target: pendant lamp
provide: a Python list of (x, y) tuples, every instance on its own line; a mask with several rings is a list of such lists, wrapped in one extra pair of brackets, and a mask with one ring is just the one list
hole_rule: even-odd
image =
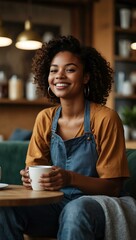
[(131, 49), (136, 50), (136, 42), (133, 42), (131, 45)]
[(0, 47), (4, 47), (8, 46), (12, 44), (12, 40), (9, 35), (5, 28), (2, 26), (2, 22), (0, 19)]
[(42, 44), (41, 38), (40, 37), (37, 33), (32, 30), (32, 25), (30, 20), (29, 19), (25, 21), (25, 30), (21, 33), (18, 35), (15, 46), (19, 49), (28, 50), (35, 50), (41, 48)]

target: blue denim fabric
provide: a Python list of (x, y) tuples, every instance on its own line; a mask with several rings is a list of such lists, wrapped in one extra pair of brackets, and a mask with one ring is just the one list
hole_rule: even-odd
[[(105, 218), (102, 207), (94, 200), (89, 196), (85, 196), (83, 192), (77, 188), (71, 187), (67, 187), (60, 190), (64, 192), (64, 198), (60, 203), (42, 206), (24, 207), (4, 208), (0, 208), (0, 239), (5, 240), (23, 240), (23, 232), (28, 233), (34, 236), (49, 236), (53, 237), (57, 236), (58, 240), (104, 240)], [(90, 124), (90, 102), (86, 101), (84, 121), (84, 135), (76, 138), (65, 141), (57, 134), (57, 125), (61, 110), (61, 106), (57, 111), (53, 121), (52, 127), (51, 146), (51, 156), (52, 164), (63, 168), (67, 170), (71, 170), (84, 175), (89, 176), (97, 177), (96, 164), (98, 157), (96, 146), (93, 134), (91, 133)]]
[(0, 207), (0, 240), (23, 240), (23, 233), (26, 233), (35, 236), (57, 237), (58, 240), (103, 240), (104, 238), (105, 220), (105, 216), (102, 208), (98, 202), (91, 199), (91, 196), (84, 196), (71, 200), (65, 197), (64, 197), (63, 201), (57, 204), (53, 204), (41, 206), (23, 207)]
[[(59, 117), (61, 113), (61, 106), (57, 111), (52, 124), (51, 148), (51, 158), (52, 164), (60, 167), (64, 169), (69, 170), (88, 176), (97, 177), (98, 175), (96, 169), (96, 164), (98, 157), (98, 153), (97, 153), (95, 140), (90, 128), (90, 102), (86, 100), (84, 119), (84, 134), (83, 136), (68, 140), (64, 141), (62, 139), (56, 132), (57, 132), (57, 125)], [(68, 195), (75, 197), (77, 193), (78, 195), (84, 195), (82, 194), (84, 193), (77, 188), (70, 187), (68, 187), (61, 190), (65, 193), (64, 194)]]
[(57, 239), (62, 240), (102, 240), (104, 239), (105, 225), (105, 216), (102, 208), (99, 203), (91, 198), (91, 196), (83, 196), (69, 202), (63, 209), (60, 215), (59, 222), (59, 228), (58, 235)]

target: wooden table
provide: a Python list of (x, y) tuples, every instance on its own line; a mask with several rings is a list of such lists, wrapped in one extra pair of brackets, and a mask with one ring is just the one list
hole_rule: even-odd
[(63, 198), (63, 193), (59, 191), (37, 191), (26, 189), (24, 186), (20, 185), (10, 185), (6, 188), (2, 189), (0, 189), (0, 206), (28, 206), (46, 204), (55, 203), (59, 201)]

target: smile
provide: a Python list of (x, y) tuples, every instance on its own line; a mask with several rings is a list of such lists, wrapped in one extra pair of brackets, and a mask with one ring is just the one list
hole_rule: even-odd
[(58, 87), (66, 87), (70, 84), (66, 83), (56, 83), (55, 86)]

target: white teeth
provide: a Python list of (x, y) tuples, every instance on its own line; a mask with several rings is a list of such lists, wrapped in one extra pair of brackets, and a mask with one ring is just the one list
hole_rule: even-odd
[(63, 87), (64, 85), (64, 87), (68, 85), (69, 84), (63, 83), (57, 83), (56, 86), (59, 87)]

